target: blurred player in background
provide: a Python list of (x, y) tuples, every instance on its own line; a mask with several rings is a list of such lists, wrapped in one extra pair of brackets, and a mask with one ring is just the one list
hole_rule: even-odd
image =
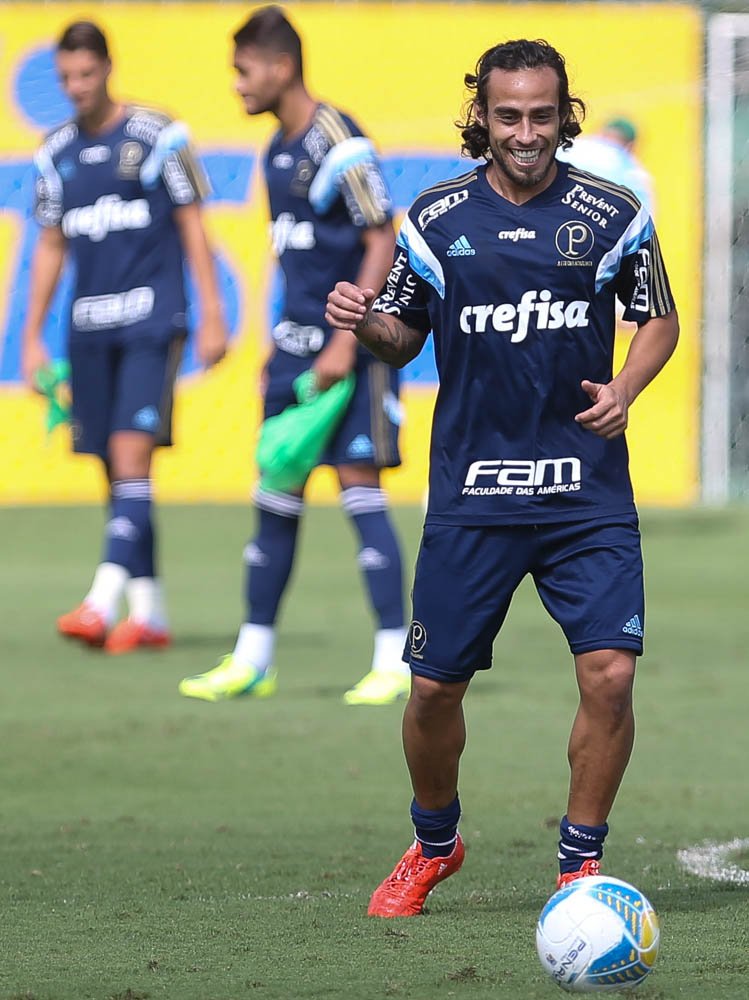
[[(304, 84), (301, 39), (280, 8), (273, 6), (258, 9), (234, 36), (236, 89), (249, 115), (273, 114), (281, 124), (265, 154), (265, 171), (271, 211), (273, 245), (286, 283), (283, 314), (272, 330), (273, 346), (261, 379), (266, 419), (294, 403), (293, 380), (311, 367), (322, 390), (355, 372), (355, 394), (321, 462), (335, 467), (341, 489), (341, 503), (360, 541), (359, 564), (363, 573), (377, 625), (371, 671), (343, 697), (348, 704), (388, 704), (409, 693), (410, 676), (401, 654), (405, 635), (401, 559), (379, 470), (399, 465), (398, 437), (399, 409), (397, 372), (360, 347), (350, 331), (332, 329), (324, 319), (327, 293), (341, 273), (367, 287), (381, 288), (389, 271), (394, 244), (390, 199), (371, 143), (347, 115), (311, 97)], [(293, 493), (274, 492), (259, 486), (256, 491), (257, 532), (246, 550), (246, 616), (233, 651), (213, 670), (181, 681), (181, 694), (212, 701), (244, 694), (263, 696), (274, 693), (277, 681), (273, 663), (278, 611), (291, 574), (303, 504), (303, 488)]]
[[(187, 143), (185, 127), (154, 110), (117, 103), (108, 92), (111, 64), (106, 37), (95, 24), (76, 21), (62, 33), (55, 56), (62, 87), (76, 109), (76, 117), (49, 133), (34, 160), (38, 171), (35, 217), (42, 227), (34, 257), (23, 341), (23, 372), (32, 387), (49, 360), (42, 338), (43, 324), (67, 254), (74, 264), (75, 280), (69, 330), (74, 450), (101, 458), (110, 487), (109, 513), (102, 560), (81, 606), (57, 619), (60, 634), (118, 654), (141, 646), (164, 647), (171, 641), (163, 595), (156, 567), (151, 477), (153, 447), (170, 444), (173, 389), (187, 329), (182, 257), (188, 257), (200, 296), (201, 320), (197, 334), (199, 360), (209, 367), (225, 354), (226, 338), (214, 266), (200, 215), (204, 182)], [(127, 598), (129, 616), (115, 625), (123, 594)]]
[[(548, 43), (520, 40), (490, 48), (464, 82), (476, 94), (461, 125), (464, 152), (488, 164), (421, 194), (402, 223), (392, 275), (378, 300), (373, 289), (340, 282), (329, 297), (328, 321), (354, 332), (378, 356), (401, 366), (418, 354), (432, 328), (440, 380), (432, 434), (429, 504), (415, 576), (409, 650), (413, 683), (403, 722), (404, 747), (412, 781), (415, 843), (371, 898), (369, 913), (382, 918), (420, 914), (429, 891), (462, 865), (464, 850), (459, 834), (458, 767), (465, 740), (462, 701), (474, 672), (491, 666), (492, 646), (519, 582), (530, 572), (546, 609), (562, 628), (574, 657), (580, 700), (568, 747), (571, 777), (566, 816), (560, 821), (559, 885), (598, 872), (609, 815), (634, 742), (632, 695), (636, 658), (643, 650), (644, 605), (641, 548), (624, 435), (630, 405), (669, 359), (678, 339), (678, 321), (650, 214), (628, 190), (557, 161), (555, 151), (579, 134), (584, 105), (570, 94), (564, 60)], [(612, 378), (616, 293), (626, 305), (625, 317), (639, 325), (622, 370)]]
[(635, 155), (637, 132), (635, 126), (627, 117), (613, 117), (606, 122), (600, 132), (588, 137), (583, 136), (577, 139), (568, 150), (559, 150), (559, 159), (630, 189), (637, 197), (645, 209), (653, 216), (654, 212), (653, 184), (651, 176)]

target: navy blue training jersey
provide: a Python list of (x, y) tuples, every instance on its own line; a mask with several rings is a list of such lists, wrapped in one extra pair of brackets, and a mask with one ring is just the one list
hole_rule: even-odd
[(286, 140), (280, 131), (273, 137), (264, 159), (272, 222), (272, 242), (286, 281), (283, 316), (272, 332), (275, 345), (281, 351), (300, 359), (318, 353), (332, 334), (324, 319), (328, 291), (340, 280), (355, 281), (363, 256), (362, 232), (367, 228), (381, 225), (391, 218), (392, 209), (388, 192), (372, 145), (349, 116), (321, 103), (307, 131)]
[(422, 193), (404, 218), (389, 279), (374, 309), (400, 317), (408, 326), (433, 335), (440, 382), (432, 426), (428, 522), (464, 525), (552, 522), (630, 514), (634, 508), (624, 435), (608, 441), (575, 423), (574, 415), (594, 405), (579, 384), (583, 379), (606, 384), (612, 377), (616, 296), (625, 304), (624, 319), (640, 324), (673, 311), (674, 305), (652, 220), (629, 190), (560, 162), (552, 185), (522, 206), (510, 203), (490, 187), (484, 165)]
[(165, 339), (185, 329), (185, 297), (183, 273), (183, 253), (173, 217), (174, 207), (191, 203), (205, 195), (205, 182), (188, 146), (185, 126), (156, 111), (141, 107), (127, 107), (122, 118), (109, 132), (90, 135), (74, 120), (50, 132), (35, 157), (37, 172), (35, 218), (44, 227), (60, 226), (76, 271), (70, 321), (71, 337), (108, 335), (129, 338), (145, 335)]

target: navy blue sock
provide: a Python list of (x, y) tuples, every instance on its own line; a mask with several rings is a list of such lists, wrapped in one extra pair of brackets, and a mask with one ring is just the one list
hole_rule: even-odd
[(452, 853), (456, 843), (457, 829), (461, 813), (458, 795), (447, 807), (437, 810), (423, 810), (413, 798), (411, 806), (411, 815), (416, 837), (421, 845), (423, 855), (428, 858), (435, 857), (445, 857)]
[(560, 836), (558, 856), (560, 873), (564, 874), (579, 871), (585, 861), (592, 859), (598, 860), (602, 857), (604, 841), (609, 829), (606, 823), (599, 826), (587, 826), (579, 824), (571, 824), (565, 815), (560, 822)]
[(247, 621), (254, 624), (270, 626), (275, 623), (282, 597), (290, 577), (294, 559), (300, 518), (303, 510), (303, 499), (289, 494), (273, 492), (257, 488), (254, 498), (258, 514), (258, 527), (256, 537), (245, 548)]
[(341, 495), (342, 506), (354, 524), (361, 542), (358, 563), (363, 573), (379, 629), (403, 628), (404, 623), (404, 606), (401, 558), (399, 546), (388, 514), (386, 494), (380, 488), (368, 486), (358, 486), (345, 489)]
[(103, 561), (120, 565), (126, 568), (132, 578), (145, 577), (154, 577), (154, 533), (152, 519), (152, 499), (150, 479), (115, 480), (111, 485), (110, 518), (107, 524)]

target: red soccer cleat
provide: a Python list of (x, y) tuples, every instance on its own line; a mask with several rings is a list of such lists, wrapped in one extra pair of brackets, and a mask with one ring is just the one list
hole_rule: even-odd
[(387, 918), (416, 916), (421, 914), (428, 895), (437, 884), (459, 870), (465, 857), (465, 850), (462, 838), (458, 835), (452, 853), (445, 857), (425, 858), (418, 840), (406, 852), (390, 876), (381, 883), (372, 895), (368, 909), (368, 915)]
[(560, 874), (557, 880), (557, 890), (558, 890), (581, 878), (600, 875), (600, 861), (591, 859), (585, 861), (579, 871)]
[(107, 627), (104, 619), (97, 611), (83, 603), (72, 611), (62, 615), (57, 620), (57, 630), (64, 637), (78, 640), (95, 647), (103, 647), (107, 633)]
[(122, 654), (133, 651), (139, 648), (165, 648), (171, 644), (171, 634), (166, 629), (156, 629), (132, 619), (128, 618), (119, 622), (114, 628), (104, 643), (105, 652), (114, 655)]

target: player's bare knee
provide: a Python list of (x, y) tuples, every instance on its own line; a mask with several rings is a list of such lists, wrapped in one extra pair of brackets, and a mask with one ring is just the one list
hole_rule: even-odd
[(466, 689), (466, 685), (442, 682), (412, 674), (412, 685), (409, 706), (416, 716), (423, 718), (449, 713), (459, 707)]
[(635, 670), (635, 656), (628, 651), (616, 650), (601, 650), (581, 655), (576, 658), (576, 666), (581, 699), (585, 702), (596, 703), (616, 715), (625, 715), (631, 707)]

